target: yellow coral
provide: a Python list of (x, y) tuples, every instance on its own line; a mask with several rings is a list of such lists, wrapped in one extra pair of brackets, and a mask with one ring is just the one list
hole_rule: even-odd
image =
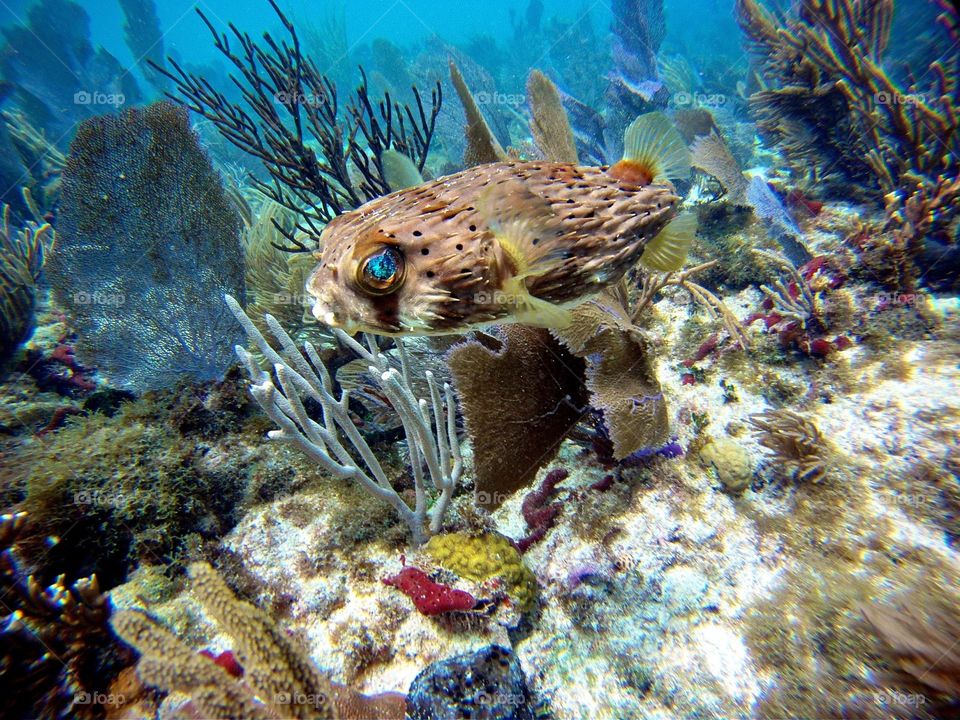
[(732, 492), (739, 492), (750, 486), (753, 476), (753, 463), (748, 452), (739, 443), (723, 437), (715, 438), (706, 444), (699, 452), (700, 459), (706, 466), (715, 468), (718, 477), (726, 489)]
[(496, 577), (501, 578), (509, 595), (517, 602), (522, 611), (532, 608), (537, 596), (537, 584), (533, 573), (525, 566), (519, 553), (507, 538), (496, 534), (469, 535), (465, 533), (451, 533), (432, 537), (425, 547), (426, 552), (440, 566), (474, 582), (480, 582)]

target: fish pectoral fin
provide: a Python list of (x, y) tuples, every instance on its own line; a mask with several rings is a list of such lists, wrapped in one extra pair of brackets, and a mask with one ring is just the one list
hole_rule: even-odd
[(532, 192), (521, 181), (512, 181), (491, 187), (478, 199), (478, 210), (504, 254), (513, 266), (513, 277), (519, 279), (540, 276), (559, 266), (564, 260), (561, 250), (553, 240), (560, 226), (559, 222), (548, 201)]
[(648, 269), (661, 272), (672, 272), (680, 270), (684, 263), (691, 246), (697, 230), (697, 218), (691, 211), (679, 215), (673, 220), (646, 246), (639, 262)]
[(516, 323), (535, 327), (552, 328), (565, 328), (571, 323), (571, 316), (568, 310), (542, 299), (532, 295), (520, 279), (513, 278), (504, 285), (503, 292), (512, 307), (512, 316)]

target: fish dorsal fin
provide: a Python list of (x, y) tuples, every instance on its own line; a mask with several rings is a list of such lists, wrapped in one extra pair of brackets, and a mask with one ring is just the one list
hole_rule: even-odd
[(562, 253), (552, 241), (559, 228), (559, 221), (548, 201), (534, 193), (521, 182), (517, 180), (495, 185), (483, 193), (478, 201), (478, 210), (501, 248), (514, 267), (514, 276), (518, 279), (542, 275), (559, 265), (563, 260)]
[(679, 215), (670, 222), (646, 247), (640, 259), (640, 263), (648, 269), (660, 272), (674, 272), (680, 270), (692, 245), (697, 229), (697, 219), (694, 213), (687, 212)]
[(387, 149), (381, 155), (384, 179), (392, 192), (421, 184), (424, 180), (422, 175), (411, 159), (406, 155), (394, 149)]
[(661, 182), (689, 178), (691, 170), (691, 155), (683, 137), (672, 123), (662, 112), (652, 112), (637, 117), (625, 131), (623, 158), (608, 170), (615, 177), (645, 185), (654, 182)]

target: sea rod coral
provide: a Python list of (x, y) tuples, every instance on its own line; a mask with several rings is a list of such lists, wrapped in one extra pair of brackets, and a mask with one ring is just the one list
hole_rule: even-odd
[[(403, 363), (401, 371), (395, 370), (369, 337), (367, 349), (342, 331), (333, 330), (338, 340), (370, 363), (370, 371), (399, 415), (406, 435), (416, 494), (414, 508), (410, 507), (391, 484), (374, 452), (360, 433), (349, 414), (350, 391), (344, 389), (336, 397), (331, 376), (312, 345), (306, 342), (302, 353), (272, 316), (266, 315), (265, 323), (281, 347), (280, 354), (271, 346), (233, 298), (226, 296), (226, 302), (249, 338), (272, 365), (277, 381), (258, 366), (252, 355), (239, 345), (236, 349), (252, 380), (251, 393), (266, 414), (281, 427), (270, 433), (270, 438), (292, 442), (334, 477), (355, 480), (375, 496), (391, 505), (410, 529), (414, 544), (418, 546), (441, 529), (444, 515), (463, 470), (456, 424), (455, 406), (452, 389), (445, 384), (443, 400), (431, 373), (427, 373), (430, 401), (416, 398), (411, 389), (408, 366), (401, 341), (397, 341)], [(323, 410), (322, 421), (318, 422), (310, 417), (304, 405), (308, 398), (320, 404)], [(433, 488), (439, 495), (429, 509), (424, 464)], [(353, 453), (343, 443), (344, 436)]]

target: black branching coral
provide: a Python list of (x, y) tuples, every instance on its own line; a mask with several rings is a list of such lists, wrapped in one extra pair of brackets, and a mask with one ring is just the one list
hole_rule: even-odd
[[(266, 32), (259, 43), (230, 23), (230, 34), (219, 32), (199, 8), (198, 13), (213, 34), (215, 47), (231, 64), (236, 73), (232, 78), (243, 94), (243, 103), (234, 103), (203, 78), (187, 72), (170, 58), (171, 71), (154, 66), (174, 82), (182, 98), (175, 98), (214, 124), (223, 137), (240, 149), (261, 160), (271, 180), (252, 179), (255, 185), (272, 199), (299, 214), (298, 230), (315, 237), (330, 219), (369, 200), (391, 192), (384, 175), (382, 156), (388, 148), (408, 155), (419, 170), (423, 170), (443, 97), (439, 82), (431, 92), (429, 112), (418, 89), (413, 87), (416, 109), (393, 101), (388, 92), (379, 100), (370, 98), (365, 74), (341, 111), (336, 85), (304, 54), (295, 28), (273, 0), (269, 0), (289, 36), (279, 40)], [(284, 231), (297, 250), (309, 250), (293, 232)]]

